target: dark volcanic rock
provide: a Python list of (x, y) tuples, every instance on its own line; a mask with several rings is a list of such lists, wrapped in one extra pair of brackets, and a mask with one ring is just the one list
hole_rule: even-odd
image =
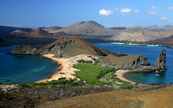
[(106, 64), (116, 68), (117, 69), (126, 69), (130, 70), (135, 69), (139, 69), (143, 70), (144, 65), (145, 66), (149, 66), (150, 64), (147, 59), (143, 56), (139, 55), (129, 55), (118, 57), (113, 55), (109, 55), (102, 59), (103, 64)]
[(41, 53), (41, 49), (38, 47), (27, 45), (25, 46), (19, 45), (15, 47), (12, 52), (9, 53), (12, 54), (21, 54), (34, 55), (39, 55)]
[(166, 65), (166, 52), (164, 48), (161, 53), (156, 62), (156, 65), (155, 66), (160, 70), (165, 70), (166, 68), (165, 63)]

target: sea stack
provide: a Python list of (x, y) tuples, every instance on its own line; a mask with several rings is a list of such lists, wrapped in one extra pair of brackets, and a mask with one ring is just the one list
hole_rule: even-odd
[(156, 65), (155, 65), (157, 69), (162, 70), (166, 70), (166, 65), (165, 67), (166, 61), (166, 52), (164, 48), (161, 53), (156, 62)]

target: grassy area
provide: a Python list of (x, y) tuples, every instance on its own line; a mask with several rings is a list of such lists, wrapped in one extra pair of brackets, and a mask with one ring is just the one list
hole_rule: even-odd
[(75, 71), (76, 74), (74, 75), (78, 78), (86, 82), (87, 85), (114, 85), (119, 87), (119, 89), (134, 89), (139, 87), (136, 85), (132, 85), (129, 83), (125, 81), (120, 80), (122, 79), (117, 78), (116, 74), (115, 74), (117, 70), (114, 68), (112, 68), (108, 66), (101, 66), (99, 62), (93, 63), (95, 64), (88, 62), (84, 62), (86, 61), (81, 60), (80, 64), (76, 64), (75, 63), (74, 68), (81, 70), (79, 71)]
[(81, 70), (79, 71), (74, 72), (77, 73), (74, 75), (82, 80), (84, 80), (87, 84), (92, 85), (97, 85), (110, 84), (110, 83), (98, 80), (101, 78), (101, 77), (110, 72), (115, 72), (116, 70), (116, 69), (108, 67), (108, 66), (103, 67), (98, 64), (87, 63), (83, 64), (76, 64), (75, 63), (74, 68)]
[(78, 79), (74, 79), (66, 80), (66, 78), (61, 78), (58, 80), (49, 81), (45, 82), (37, 83), (21, 84), (21, 86), (28, 87), (46, 87), (61, 86), (67, 86), (65, 85), (73, 86), (77, 86), (80, 84), (76, 83), (76, 80)]

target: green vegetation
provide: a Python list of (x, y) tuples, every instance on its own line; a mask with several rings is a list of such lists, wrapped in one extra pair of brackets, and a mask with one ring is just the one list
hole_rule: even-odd
[(104, 67), (99, 64), (101, 63), (97, 60), (96, 59), (94, 64), (93, 64), (89, 62), (83, 61), (85, 60), (80, 60), (80, 63), (83, 63), (81, 64), (76, 64), (75, 63), (74, 68), (81, 70), (79, 71), (74, 72), (76, 73), (75, 76), (80, 79), (86, 82), (87, 85), (114, 85), (119, 87), (119, 89), (134, 89), (139, 87), (136, 85), (132, 85), (128, 82), (122, 80), (118, 78), (117, 78), (116, 74), (115, 74), (117, 70), (108, 66), (104, 66)]
[(140, 88), (138, 86), (134, 85), (120, 84), (122, 85), (118, 85), (120, 86), (119, 89), (133, 89)]
[(76, 86), (80, 84), (76, 83), (76, 80), (78, 79), (74, 79), (66, 80), (66, 78), (59, 78), (61, 79), (50, 81), (38, 83), (33, 83), (25, 84), (21, 84), (21, 86), (28, 87), (48, 87), (59, 86), (63, 86), (67, 85), (72, 86)]
[(85, 63), (92, 63), (92, 61), (86, 61), (82, 59), (80, 60), (77, 61), (77, 62), (82, 64)]
[(92, 85), (98, 85), (111, 84), (111, 83), (103, 81), (98, 80), (106, 74), (110, 72), (115, 72), (116, 70), (116, 69), (108, 67), (108, 66), (103, 67), (98, 64), (84, 63), (86, 64), (76, 64), (75, 63), (74, 68), (81, 70), (79, 71), (74, 72), (76, 73), (75, 76), (82, 80), (84, 80), (87, 84)]

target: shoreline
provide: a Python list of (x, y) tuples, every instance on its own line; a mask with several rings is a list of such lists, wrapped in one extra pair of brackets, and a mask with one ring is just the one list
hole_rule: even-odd
[[(129, 73), (138, 73), (145, 72), (149, 73), (155, 70), (148, 70), (150, 71), (146, 70), (141, 70), (143, 71), (135, 70), (118, 70), (116, 73), (117, 77), (122, 80), (128, 82), (132, 84), (138, 84), (135, 82), (130, 80), (124, 77), (124, 74)], [(140, 85), (145, 85), (146, 87), (147, 84), (138, 83)]]
[(75, 71), (79, 71), (79, 70), (74, 68), (73, 65), (78, 63), (77, 61), (82, 59), (85, 60), (92, 60), (93, 62), (92, 58), (88, 57), (90, 55), (83, 54), (72, 57), (66, 58), (58, 58), (52, 57), (55, 55), (53, 54), (46, 54), (41, 56), (43, 56), (43, 57), (56, 61), (58, 63), (57, 67), (58, 65), (58, 70), (53, 74), (50, 76), (50, 79), (49, 77), (35, 82), (37, 83), (44, 82), (48, 81), (57, 80), (60, 78), (64, 78), (64, 76), (67, 80), (69, 79), (73, 79), (77, 77), (75, 75), (74, 77)]
[(129, 80), (123, 76), (125, 75), (123, 74), (129, 73), (134, 71), (131, 70), (120, 70), (116, 71), (116, 74), (118, 78), (124, 81), (128, 82), (132, 84), (136, 84), (136, 82), (134, 82), (130, 80)]

